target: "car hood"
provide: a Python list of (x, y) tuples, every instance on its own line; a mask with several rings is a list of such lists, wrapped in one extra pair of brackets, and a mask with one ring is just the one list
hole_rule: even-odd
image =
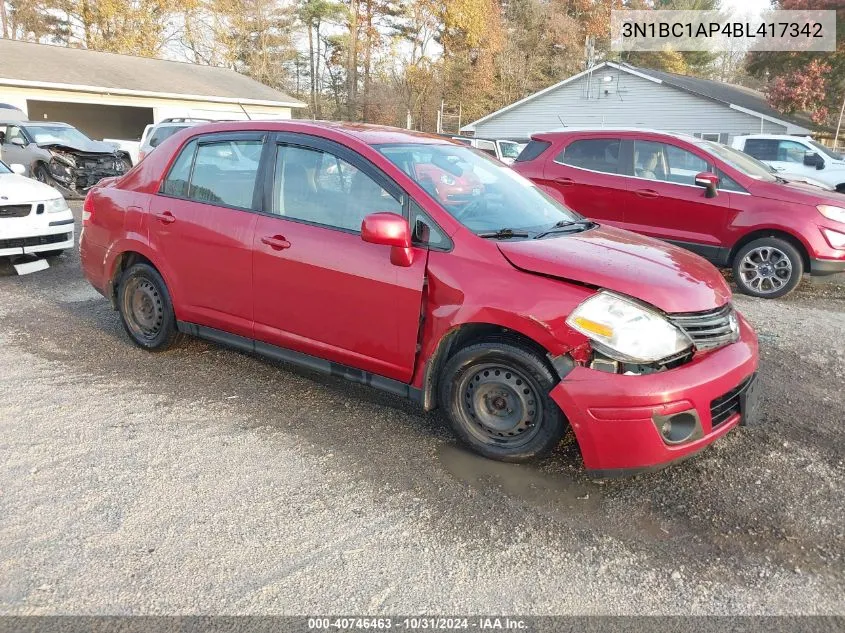
[[(783, 182), (772, 182), (756, 181), (748, 190), (754, 195), (776, 200), (814, 206), (824, 204), (842, 206), (845, 201), (842, 195), (835, 192), (821, 189), (810, 184), (796, 181)], [(789, 179), (789, 175), (783, 173), (782, 177)]]
[(90, 140), (86, 142), (70, 143), (61, 142), (40, 144), (38, 146), (47, 149), (53, 149), (72, 152), (99, 153), (104, 153), (113, 154), (118, 150), (113, 144), (101, 141)]
[(499, 241), (498, 247), (506, 259), (518, 269), (603, 288), (640, 299), (668, 313), (694, 312), (711, 310), (723, 305), (730, 300), (731, 294), (729, 287), (717, 269), (702, 258), (688, 251), (661, 241), (611, 227), (601, 226), (581, 233), (560, 235), (543, 239), (509, 242)]
[(27, 204), (62, 197), (61, 193), (52, 187), (32, 179), (14, 173), (8, 174), (0, 174), (0, 205)]

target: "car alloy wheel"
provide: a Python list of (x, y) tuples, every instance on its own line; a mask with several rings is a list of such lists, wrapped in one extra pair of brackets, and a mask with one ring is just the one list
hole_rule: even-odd
[(787, 255), (779, 249), (772, 246), (762, 246), (750, 250), (740, 262), (739, 271), (743, 284), (760, 294), (770, 294), (780, 291), (789, 283), (793, 273), (792, 263)]

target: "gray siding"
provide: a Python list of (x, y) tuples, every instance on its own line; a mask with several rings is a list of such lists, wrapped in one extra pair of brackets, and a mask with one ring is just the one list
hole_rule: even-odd
[[(585, 76), (549, 92), (476, 125), (475, 135), (481, 137), (527, 139), (533, 133), (558, 129), (567, 126), (587, 126), (602, 127), (635, 126), (682, 133), (725, 133), (731, 136), (761, 132), (782, 134), (787, 132), (786, 126), (764, 121), (757, 117), (732, 109), (725, 105), (609, 67), (603, 67), (594, 71), (591, 81)], [(606, 77), (612, 77), (612, 81), (602, 81)]]

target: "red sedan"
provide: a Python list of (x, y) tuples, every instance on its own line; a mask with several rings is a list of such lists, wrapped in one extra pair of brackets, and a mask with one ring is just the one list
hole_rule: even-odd
[[(153, 352), (169, 348), (187, 333), (411, 397), (428, 410), (440, 406), (460, 438), (485, 457), (521, 462), (552, 450), (571, 425), (587, 468), (602, 476), (658, 467), (696, 452), (756, 414), (757, 341), (752, 329), (730, 304), (730, 291), (715, 267), (686, 250), (587, 220), (561, 205), (515, 172), (474, 149), (440, 138), (380, 127), (302, 122), (236, 122), (194, 127), (174, 135), (126, 175), (95, 188), (85, 200), (81, 252), (85, 275), (119, 312), (127, 334), (136, 344)], [(426, 187), (433, 172), (448, 173), (455, 181), (484, 183), (470, 199), (449, 200)]]

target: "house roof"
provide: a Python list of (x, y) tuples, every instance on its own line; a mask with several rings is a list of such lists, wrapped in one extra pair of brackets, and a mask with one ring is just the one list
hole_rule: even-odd
[(718, 102), (738, 110), (776, 122), (798, 126), (809, 131), (814, 127), (808, 119), (783, 114), (769, 105), (764, 94), (758, 91), (732, 84), (638, 67), (625, 63), (603, 62), (597, 66), (579, 73), (492, 113), (462, 128), (473, 129), (477, 125), (524, 103), (539, 97), (582, 77), (590, 71), (594, 72), (604, 67), (610, 67), (660, 84), (664, 84), (707, 99)]
[(68, 89), (91, 92), (170, 98), (181, 98), (205, 101), (275, 106), (304, 107), (303, 103), (286, 94), (230, 69), (172, 61), (49, 45), (0, 39), (0, 85), (58, 89)]

